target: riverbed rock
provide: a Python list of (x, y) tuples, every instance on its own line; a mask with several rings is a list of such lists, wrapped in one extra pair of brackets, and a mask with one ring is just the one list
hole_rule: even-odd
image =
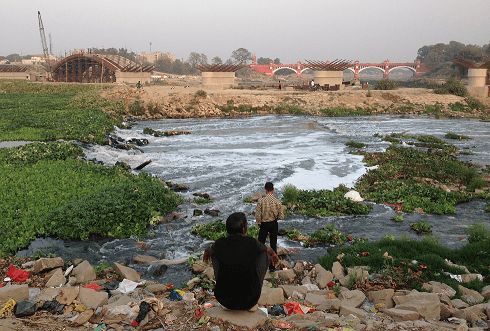
[(84, 260), (84, 261), (77, 265), (73, 270), (71, 274), (71, 276), (75, 277), (76, 279), (76, 283), (79, 284), (83, 284), (92, 281), (96, 279), (96, 275), (95, 270), (91, 264), (86, 260)]
[(467, 303), (460, 299), (452, 299), (451, 302), (452, 306), (458, 309), (463, 309), (468, 307), (469, 305)]
[(342, 301), (336, 298), (330, 299), (325, 296), (326, 295), (322, 295), (311, 293), (307, 293), (305, 298), (305, 302), (307, 302), (317, 307), (318, 310), (326, 311), (330, 311), (333, 310), (338, 311), (340, 308), (341, 302)]
[(50, 277), (48, 281), (46, 282), (45, 287), (49, 288), (50, 287), (59, 287), (65, 285), (66, 281), (66, 278), (64, 277), (64, 273), (62, 269), (60, 268), (56, 269), (55, 270), (55, 271)]
[(284, 304), (285, 300), (284, 299), (284, 292), (282, 288), (274, 288), (262, 287), (262, 290), (261, 295), (258, 302), (259, 305), (269, 305)]
[(344, 269), (340, 262), (336, 261), (335, 261), (332, 266), (332, 273), (336, 279), (341, 279), (345, 277), (345, 274)]
[(297, 261), (294, 266), (293, 269), (295, 273), (299, 275), (303, 274), (304, 270), (304, 265), (302, 261)]
[(482, 290), (481, 293), (481, 294), (486, 300), (490, 299), (490, 285), (485, 286)]
[(428, 320), (440, 320), (440, 301), (438, 295), (433, 293), (411, 292), (410, 294), (403, 296), (398, 296), (392, 297), (396, 304), (395, 308), (403, 310), (410, 310), (418, 312), (422, 317)]
[(486, 320), (487, 318), (486, 309), (489, 307), (488, 304), (479, 304), (464, 309), (455, 311), (454, 316), (454, 317), (464, 319), (470, 323), (474, 323), (479, 320)]
[(203, 272), (204, 276), (205, 274), (207, 278), (211, 280), (215, 280), (215, 276), (213, 267), (211, 266), (207, 267)]
[(338, 297), (341, 301), (341, 305), (345, 306), (358, 307), (363, 303), (366, 298), (365, 294), (362, 291), (358, 290), (349, 290), (347, 291), (342, 291), (339, 295)]
[(46, 289), (42, 289), (40, 294), (37, 297), (37, 302), (42, 302), (51, 301), (55, 299), (59, 294), (61, 290), (61, 288), (44, 288)]
[(139, 282), (140, 281), (140, 277), (139, 273), (135, 270), (131, 268), (118, 263), (114, 263), (114, 269), (116, 273), (117, 273), (124, 278), (135, 282)]
[(369, 274), (368, 270), (369, 268), (365, 266), (355, 266), (351, 268), (348, 268), (347, 278), (349, 278), (353, 279), (357, 282), (363, 282), (367, 280), (368, 280)]
[(389, 309), (394, 307), (393, 294), (394, 296), (394, 289), (382, 289), (384, 290), (372, 291), (368, 292), (368, 296), (369, 300), (373, 302), (376, 306), (381, 304), (383, 308)]
[(15, 317), (19, 318), (26, 317), (34, 315), (37, 309), (36, 303), (28, 301), (21, 301), (16, 303), (15, 307), (14, 312)]
[(385, 309), (384, 313), (392, 318), (396, 321), (404, 321), (417, 320), (421, 317), (417, 311), (400, 309), (395, 308), (391, 308), (386, 310)]
[(448, 296), (450, 298), (452, 298), (456, 293), (456, 292), (453, 288), (446, 284), (434, 281), (429, 281), (431, 282), (425, 283), (422, 286), (423, 289), (432, 293)]
[(167, 285), (163, 284), (156, 283), (154, 284), (150, 284), (146, 286), (146, 290), (154, 294), (162, 293), (168, 290), (168, 289)]
[(328, 283), (333, 280), (333, 276), (332, 272), (328, 271), (319, 264), (316, 264), (314, 268), (316, 272), (316, 282), (320, 289), (326, 288)]
[(94, 310), (90, 309), (87, 309), (78, 315), (74, 321), (72, 323), (73, 326), (81, 326), (88, 322), (92, 317), (94, 314)]
[(199, 209), (194, 209), (193, 211), (193, 215), (194, 217), (198, 216), (202, 216), (203, 215), (203, 211)]
[(87, 288), (80, 288), (78, 299), (80, 302), (88, 308), (96, 309), (108, 303), (108, 293), (106, 292), (98, 292), (94, 290)]
[(468, 273), (470, 274), (462, 274), (461, 277), (462, 282), (465, 283), (471, 282), (475, 280), (479, 280), (481, 281), (483, 280), (483, 276), (480, 274), (472, 273)]
[(146, 255), (135, 255), (133, 258), (133, 262), (137, 264), (150, 264), (158, 260), (157, 258), (152, 256)]
[(71, 305), (76, 298), (78, 297), (80, 289), (77, 285), (76, 287), (62, 287), (56, 299), (60, 304), (69, 305)]
[(204, 214), (214, 217), (218, 217), (220, 213), (220, 211), (215, 209), (210, 209), (207, 208), (204, 210)]
[(346, 193), (345, 192), (344, 198), (348, 199), (355, 202), (361, 202), (365, 200), (361, 197), (360, 193), (354, 190), (351, 190)]
[(485, 299), (480, 293), (474, 290), (459, 285), (458, 287), (459, 291), (461, 294), (461, 299), (465, 302), (471, 305), (473, 305), (478, 304), (484, 301)]
[(286, 282), (291, 283), (293, 282), (296, 276), (296, 274), (293, 269), (289, 269), (285, 270), (278, 270), (276, 273), (279, 279)]
[(29, 298), (29, 290), (28, 285), (8, 285), (1, 288), (0, 289), (0, 307), (6, 303), (9, 299), (13, 299), (17, 302), (30, 299)]
[(41, 258), (35, 261), (32, 269), (32, 273), (36, 274), (56, 268), (62, 267), (64, 266), (64, 262), (62, 258), (60, 257), (57, 257), (53, 258)]
[(201, 260), (194, 262), (192, 265), (192, 271), (195, 273), (202, 273), (208, 266), (208, 264), (203, 261), (199, 261)]
[(291, 297), (294, 292), (296, 292), (306, 295), (306, 294), (308, 290), (305, 286), (295, 285), (280, 285), (279, 287), (283, 289), (286, 298), (287, 298)]
[(352, 315), (362, 320), (366, 318), (368, 314), (363, 310), (352, 306), (346, 305), (342, 305), (340, 306), (339, 315), (342, 316), (347, 316)]
[(266, 314), (260, 310), (254, 312), (244, 311), (236, 311), (224, 310), (219, 307), (214, 307), (205, 311), (207, 316), (228, 322), (234, 325), (246, 328), (250, 330), (254, 330), (263, 325), (268, 319)]

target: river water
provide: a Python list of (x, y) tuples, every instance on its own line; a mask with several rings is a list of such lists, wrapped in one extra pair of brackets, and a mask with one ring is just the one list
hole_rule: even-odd
[[(56, 253), (66, 258), (83, 257), (93, 262), (122, 260), (130, 263), (134, 254), (146, 254), (169, 259), (187, 257), (202, 251), (209, 243), (189, 233), (192, 225), (217, 219), (209, 216), (193, 217), (193, 210), (208, 208), (221, 210), (220, 219), (224, 219), (233, 211), (244, 211), (253, 225), (253, 205), (244, 203), (243, 198), (261, 190), (266, 181), (274, 182), (279, 193), (282, 186), (289, 183), (304, 189), (331, 189), (341, 184), (353, 186), (356, 180), (367, 171), (361, 156), (351, 154), (345, 144), (350, 139), (368, 144), (368, 151), (381, 151), (389, 145), (372, 135), (376, 133), (406, 132), (416, 134), (431, 134), (441, 137), (448, 131), (471, 136), (469, 141), (450, 141), (466, 152), (461, 158), (482, 165), (490, 165), (490, 123), (468, 120), (439, 120), (426, 118), (372, 117), (327, 118), (284, 116), (269, 116), (237, 119), (195, 119), (148, 121), (139, 123), (130, 130), (117, 130), (116, 134), (124, 138), (147, 138), (151, 143), (141, 149), (145, 152), (117, 150), (104, 146), (93, 146), (86, 149), (87, 158), (113, 164), (117, 161), (123, 161), (134, 167), (149, 159), (153, 162), (143, 170), (159, 177), (189, 186), (189, 192), (183, 194), (187, 202), (179, 207), (184, 219), (159, 226), (149, 238), (144, 240), (145, 246), (136, 244), (136, 239), (122, 239), (99, 242), (66, 242), (50, 239), (37, 239), (23, 254), (29, 254), (39, 249)], [(423, 219), (434, 225), (433, 234), (447, 246), (456, 247), (464, 243), (466, 226), (478, 222), (490, 223), (490, 215), (483, 212), (485, 204), (482, 200), (459, 205), (455, 215), (444, 216), (409, 214), (403, 223), (392, 222), (393, 210), (383, 205), (375, 205), (370, 215), (320, 218), (291, 217), (280, 223), (280, 227), (294, 227), (308, 234), (328, 223), (333, 223), (342, 231), (373, 240), (387, 235), (417, 237), (408, 227), (411, 222)], [(312, 261), (325, 254), (325, 248), (302, 248), (298, 243), (281, 238), (278, 243), (283, 246), (297, 249), (293, 259), (306, 259)], [(141, 134), (145, 126), (159, 130), (190, 130), (193, 134), (158, 138)], [(190, 276), (185, 266), (171, 266), (160, 280), (174, 282)], [(209, 205), (199, 206), (192, 203), (194, 192), (208, 192), (215, 200)], [(144, 266), (134, 266), (149, 278), (153, 278)]]

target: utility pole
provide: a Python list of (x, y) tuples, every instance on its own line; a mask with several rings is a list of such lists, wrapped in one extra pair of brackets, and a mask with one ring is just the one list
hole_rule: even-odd
[(51, 54), (53, 54), (53, 50), (52, 41), (51, 33), (48, 34), (49, 42), (49, 54), (53, 55)]
[(149, 45), (150, 54), (152, 51), (152, 43), (150, 40)]

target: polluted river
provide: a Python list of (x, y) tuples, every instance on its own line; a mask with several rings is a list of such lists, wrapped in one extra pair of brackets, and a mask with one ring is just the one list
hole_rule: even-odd
[[(470, 136), (471, 140), (449, 141), (465, 152), (460, 158), (481, 165), (490, 165), (490, 122), (457, 119), (441, 120), (425, 118), (405, 118), (385, 116), (370, 117), (328, 118), (284, 116), (268, 116), (237, 119), (194, 119), (147, 121), (138, 123), (130, 129), (116, 129), (115, 134), (125, 139), (146, 138), (150, 143), (139, 150), (126, 151), (105, 146), (89, 146), (85, 148), (86, 157), (112, 165), (119, 161), (125, 162), (133, 168), (147, 160), (153, 161), (142, 170), (171, 182), (188, 185), (189, 191), (181, 193), (186, 201), (178, 210), (185, 218), (159, 225), (144, 240), (135, 238), (77, 242), (43, 238), (36, 240), (18, 255), (30, 255), (38, 251), (57, 254), (65, 258), (84, 258), (95, 264), (103, 262), (124, 261), (142, 273), (145, 278), (181, 284), (191, 277), (187, 264), (173, 265), (157, 273), (152, 266), (132, 265), (132, 257), (138, 254), (151, 255), (161, 259), (181, 259), (201, 253), (210, 242), (191, 234), (193, 225), (225, 218), (232, 212), (241, 211), (246, 212), (250, 225), (254, 224), (253, 211), (256, 205), (243, 202), (244, 198), (262, 190), (266, 181), (273, 181), (280, 197), (283, 185), (291, 184), (301, 189), (332, 189), (342, 184), (352, 187), (358, 178), (368, 171), (360, 156), (352, 154), (345, 143), (351, 139), (368, 144), (367, 151), (383, 151), (389, 144), (373, 135), (400, 132), (415, 134), (430, 134), (439, 137), (450, 131)], [(465, 230), (469, 225), (479, 222), (490, 223), (490, 214), (484, 212), (485, 202), (476, 200), (457, 206), (455, 215), (431, 215), (405, 214), (405, 222), (399, 223), (390, 220), (396, 213), (388, 206), (376, 204), (368, 215), (318, 218), (291, 216), (278, 224), (280, 228), (293, 227), (308, 234), (331, 222), (342, 232), (374, 241), (387, 235), (417, 237), (408, 224), (422, 219), (434, 225), (432, 234), (442, 243), (450, 247), (457, 247), (464, 244)], [(279, 245), (293, 250), (292, 259), (314, 261), (327, 253), (325, 247), (305, 248), (295, 242), (279, 236)], [(190, 130), (192, 134), (158, 138), (143, 134), (145, 126), (157, 130)], [(193, 193), (209, 193), (214, 202), (204, 205), (193, 204)], [(219, 209), (219, 216), (193, 216), (194, 209)]]

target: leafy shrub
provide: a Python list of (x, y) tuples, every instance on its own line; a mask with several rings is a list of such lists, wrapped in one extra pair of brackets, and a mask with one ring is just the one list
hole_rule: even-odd
[(469, 136), (457, 134), (453, 132), (448, 132), (445, 134), (445, 138), (449, 139), (458, 140), (467, 140), (472, 139)]
[[(192, 234), (197, 235), (205, 239), (210, 240), (216, 241), (218, 239), (223, 238), (227, 236), (226, 226), (224, 222), (219, 220), (208, 223), (198, 224), (194, 226), (191, 231)], [(258, 237), (258, 226), (252, 226), (247, 228), (247, 235), (256, 238)]]
[(466, 112), (470, 110), (468, 106), (465, 104), (461, 102), (450, 103), (449, 106), (450, 110), (454, 112)]
[(428, 223), (425, 221), (417, 221), (419, 222), (412, 223), (410, 224), (410, 228), (416, 232), (418, 234), (430, 234), (432, 231), (432, 225)]
[(452, 94), (458, 96), (465, 97), (469, 94), (465, 86), (461, 81), (455, 79), (451, 79), (447, 81), (443, 84), (443, 85), (435, 89), (434, 88), (434, 93), (439, 94)]
[(468, 241), (471, 243), (482, 242), (480, 241), (490, 240), (490, 230), (482, 223), (477, 223), (479, 224), (474, 224), (469, 227), (466, 232), (467, 232), (468, 236)]
[(349, 237), (337, 229), (334, 224), (326, 224), (323, 228), (319, 229), (312, 233), (307, 241), (306, 240), (305, 246), (310, 247), (312, 246), (329, 244), (339, 245), (343, 244), (348, 241)]
[(385, 79), (378, 81), (375, 87), (375, 90), (393, 90), (397, 88), (398, 86), (397, 82), (396, 82), (392, 80)]
[(136, 116), (140, 116), (144, 114), (145, 113), (145, 109), (144, 102), (139, 99), (135, 99), (129, 106), (129, 108), (128, 110), (130, 114)]
[(396, 214), (395, 217), (394, 215), (392, 219), (395, 223), (396, 222), (400, 223), (404, 221), (404, 215), (400, 213), (398, 214)]
[(194, 96), (197, 98), (203, 98), (207, 97), (207, 92), (203, 90), (199, 90), (195, 92)]
[(213, 199), (209, 198), (201, 197), (197, 197), (195, 198), (194, 198), (193, 202), (200, 205), (208, 204), (213, 202)]
[(352, 140), (351, 140), (346, 143), (346, 146), (353, 148), (358, 148), (356, 149), (365, 148), (367, 146), (366, 144)]
[(465, 98), (465, 102), (466, 101), (468, 107), (473, 110), (483, 110), (487, 107), (485, 105), (476, 98), (469, 96)]
[(426, 105), (425, 108), (424, 112), (427, 114), (436, 116), (436, 117), (441, 115), (444, 107), (442, 104), (436, 103), (437, 104), (430, 105)]
[(34, 143), (15, 148), (0, 150), (0, 159), (9, 164), (22, 165), (26, 165), (33, 164), (41, 160), (65, 160), (69, 158), (76, 158), (82, 156), (83, 152), (81, 148), (74, 144), (66, 142), (56, 142), (48, 143), (41, 142), (37, 143)]
[(366, 116), (371, 114), (370, 110), (359, 108), (347, 108), (337, 107), (335, 108), (328, 108), (320, 109), (320, 113), (324, 116), (331, 117), (339, 117), (358, 116)]

